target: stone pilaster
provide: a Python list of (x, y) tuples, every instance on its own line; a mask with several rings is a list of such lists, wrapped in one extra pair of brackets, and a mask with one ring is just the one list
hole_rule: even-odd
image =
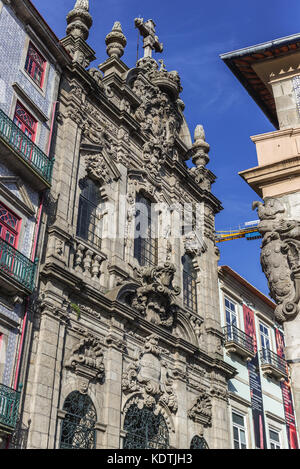
[(32, 352), (31, 367), (29, 375), (25, 406), (25, 413), (31, 421), (28, 443), (28, 449), (53, 449), (56, 428), (61, 366), (62, 362), (62, 358), (65, 329), (65, 325), (61, 318), (52, 314), (55, 310), (49, 311), (52, 307), (45, 306), (45, 310), (42, 313), (40, 325), (39, 336), (36, 353)]

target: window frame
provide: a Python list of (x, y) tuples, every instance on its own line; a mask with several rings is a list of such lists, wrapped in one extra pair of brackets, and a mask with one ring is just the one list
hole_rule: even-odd
[[(76, 231), (76, 236), (81, 239), (90, 244), (90, 245), (99, 249), (101, 248), (102, 240), (103, 227), (101, 224), (101, 237), (96, 233), (97, 227), (96, 221), (98, 220), (102, 225), (102, 220), (103, 219), (99, 220), (99, 206), (102, 201), (100, 190), (92, 179), (87, 178), (87, 179), (80, 187), (81, 190), (79, 195), (78, 204), (77, 218)], [(96, 200), (89, 199), (91, 189), (88, 184), (92, 184), (95, 186), (92, 190), (96, 191), (94, 193), (98, 199), (96, 202)], [(87, 188), (89, 192), (86, 196), (84, 193)], [(85, 226), (86, 228), (86, 233), (83, 232), (85, 231), (81, 228)], [(91, 231), (90, 227), (94, 228)], [(86, 217), (86, 224), (84, 222)]]
[[(225, 324), (226, 326), (230, 326), (232, 325), (236, 327), (236, 328), (240, 328), (239, 325), (239, 318), (238, 305), (236, 301), (232, 299), (229, 295), (224, 294), (224, 308)], [(226, 301), (227, 301), (233, 305), (236, 318), (236, 324), (232, 323), (232, 319), (229, 324), (228, 322), (227, 319), (227, 309), (231, 315), (232, 314), (232, 310), (226, 306)]]
[[(0, 208), (3, 207), (10, 214), (15, 218), (17, 219), (17, 223), (16, 228), (13, 228), (9, 226), (9, 224), (4, 221), (3, 222), (0, 218), (0, 224), (1, 228), (0, 237), (2, 239), (15, 249), (17, 249), (19, 242), (21, 227), (22, 222), (22, 218), (17, 215), (14, 211), (10, 209), (1, 201), (0, 202)], [(13, 236), (14, 236), (14, 243), (12, 243), (6, 239), (6, 234), (9, 233)], [(2, 231), (4, 227), (4, 231), (2, 233)]]
[[(147, 236), (137, 236), (138, 231), (137, 226), (143, 221), (142, 217), (138, 225), (135, 218), (134, 248), (134, 257), (138, 262), (140, 266), (145, 267), (156, 267), (158, 263), (158, 240), (157, 236), (153, 236), (153, 221), (155, 224), (155, 229), (154, 231), (157, 235), (158, 223), (158, 219), (153, 219), (152, 208), (152, 204), (151, 199), (148, 198), (141, 193), (138, 193), (137, 192), (135, 202), (137, 208), (139, 203), (139, 205), (144, 205), (147, 211), (147, 215), (144, 214), (145, 226), (147, 226)], [(136, 217), (138, 216), (136, 212)], [(139, 230), (139, 231), (141, 235), (141, 231)]]
[[(231, 412), (232, 431), (233, 441), (233, 449), (248, 449), (248, 438), (246, 422), (245, 421), (246, 415), (235, 409), (232, 409)], [(234, 414), (243, 419), (243, 426), (234, 422), (233, 419), (233, 414)], [(237, 428), (238, 432), (238, 436), (239, 438), (238, 440), (239, 448), (235, 448), (235, 437), (234, 432), (234, 428)], [(241, 445), (240, 431), (244, 431), (245, 447), (246, 448), (242, 448)]]
[[(268, 426), (268, 435), (269, 439), (270, 449), (282, 449), (282, 441), (281, 430), (280, 430), (277, 428), (270, 426)], [(279, 442), (272, 440), (272, 439), (270, 434), (271, 432), (279, 434), (278, 435)], [(272, 448), (272, 444), (276, 446), (276, 445), (280, 447), (278, 447)]]
[[(197, 287), (197, 272), (193, 264), (193, 259), (189, 254), (185, 254), (182, 258), (182, 272), (183, 294), (183, 303), (185, 307), (194, 312), (197, 312), (198, 308)], [(185, 268), (186, 263), (184, 261), (185, 257), (190, 259), (190, 264), (192, 267), (192, 273), (188, 272)]]
[[(26, 73), (41, 90), (42, 90), (45, 82), (45, 78), (47, 65), (47, 61), (42, 54), (39, 49), (35, 46), (31, 40), (29, 40), (29, 42), (25, 59), (24, 70)], [(33, 58), (32, 60), (33, 64), (32, 71), (29, 71), (29, 65), (28, 67), (30, 56), (29, 58), (30, 49), (31, 47), (40, 58), (43, 63), (42, 66), (37, 65), (37, 60), (36, 62)], [(36, 80), (34, 75), (36, 70), (37, 66), (40, 67), (41, 73), (40, 80)]]
[[(14, 114), (13, 119), (14, 124), (34, 143), (36, 140), (37, 133), (38, 121), (26, 107), (22, 104), (20, 100), (17, 99), (15, 106)], [(26, 123), (25, 119), (20, 116), (17, 112), (18, 110), (18, 106), (27, 114), (29, 119), (32, 119), (33, 123), (34, 123), (32, 128), (28, 123)], [(26, 133), (31, 131), (32, 135), (31, 137)], [(17, 120), (18, 122), (15, 121)], [(21, 125), (18, 124), (20, 123)]]

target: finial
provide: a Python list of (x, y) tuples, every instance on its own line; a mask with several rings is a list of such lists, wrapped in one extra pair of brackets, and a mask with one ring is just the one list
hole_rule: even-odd
[(75, 4), (74, 9), (69, 12), (67, 16), (67, 22), (68, 26), (66, 31), (67, 35), (71, 35), (76, 38), (80, 37), (84, 40), (87, 40), (89, 35), (89, 31), (93, 23), (92, 17), (89, 12), (89, 0), (77, 0)]
[(194, 136), (194, 143), (192, 147), (193, 154), (192, 159), (193, 163), (198, 167), (201, 166), (205, 166), (209, 162), (209, 158), (208, 154), (210, 149), (210, 145), (206, 142), (205, 132), (203, 126), (201, 125), (197, 125), (195, 129)]
[(111, 57), (121, 58), (123, 56), (125, 47), (126, 47), (127, 43), (126, 37), (123, 33), (121, 23), (118, 21), (114, 23), (114, 24), (111, 32), (107, 35), (105, 40), (107, 47), (106, 51), (108, 56)]

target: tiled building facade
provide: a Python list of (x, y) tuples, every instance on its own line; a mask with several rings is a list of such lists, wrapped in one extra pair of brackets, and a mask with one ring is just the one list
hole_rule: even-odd
[(291, 393), (288, 369), (283, 352), (284, 335), (281, 327), (274, 322), (274, 310), (276, 305), (269, 299), (228, 266), (221, 266), (219, 270), (219, 282), (221, 322), (224, 332), (224, 356), (226, 361), (238, 371), (234, 378), (229, 381), (229, 406), (228, 410), (230, 422), (231, 448), (238, 449), (298, 449), (298, 440), (293, 398)]
[(0, 159), (0, 297), (0, 423), (1, 444), (6, 447), (11, 441), (11, 434), (15, 431), (22, 398), (19, 392), (25, 378), (28, 347), (32, 319), (30, 301), (31, 296), (38, 286), (38, 251), (37, 247), (43, 216), (43, 201), (51, 185), (52, 165), (50, 151), (52, 120), (58, 93), (61, 71), (69, 56), (57, 42), (55, 36), (30, 2), (16, 1), (9, 2), (1, 1), (0, 6)]

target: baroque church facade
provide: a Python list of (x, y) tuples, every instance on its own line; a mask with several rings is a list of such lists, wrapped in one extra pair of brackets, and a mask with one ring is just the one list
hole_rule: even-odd
[[(179, 73), (167, 70), (162, 60), (157, 63), (151, 53), (163, 51), (152, 20), (135, 19), (135, 24), (144, 40), (144, 55), (131, 70), (121, 59), (127, 42), (120, 23), (116, 22), (106, 38), (108, 59), (97, 68), (89, 67), (96, 55), (87, 42), (92, 22), (88, 0), (78, 0), (67, 18), (67, 35), (61, 42), (72, 58), (62, 78), (54, 132), (55, 153), (52, 186), (47, 199), (38, 295), (34, 304), (35, 311), (29, 365), (24, 387), (23, 422), (30, 422), (27, 448), (91, 448), (230, 448), (227, 382), (234, 376), (235, 369), (223, 359), (223, 334), (220, 322), (218, 290), (218, 255), (214, 234), (214, 216), (223, 208), (210, 189), (216, 177), (206, 166), (209, 161), (209, 148), (202, 126), (196, 126), (193, 143), (184, 115), (184, 102), (179, 98), (182, 90)], [(194, 167), (189, 168), (186, 162), (191, 159)]]

